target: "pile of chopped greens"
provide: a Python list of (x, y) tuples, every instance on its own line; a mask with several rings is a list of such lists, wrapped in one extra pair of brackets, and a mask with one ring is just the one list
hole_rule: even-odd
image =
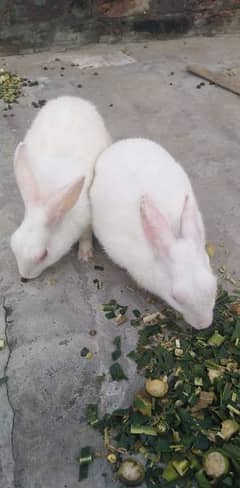
[[(148, 488), (220, 488), (240, 486), (240, 318), (240, 304), (236, 298), (221, 290), (216, 303), (213, 327), (200, 331), (189, 330), (179, 325), (174, 312), (155, 314), (154, 320), (150, 323), (138, 314), (134, 314), (141, 323), (139, 329), (139, 339), (137, 348), (128, 355), (137, 365), (139, 373), (146, 377), (144, 389), (136, 392), (131, 407), (117, 410), (98, 419), (97, 410), (92, 407), (88, 412), (88, 421), (91, 426), (101, 432), (104, 438), (105, 455), (116, 473), (116, 477), (129, 486), (138, 486), (144, 481)], [(115, 340), (116, 349), (113, 359), (118, 359), (121, 344), (119, 338)], [(111, 312), (105, 308), (105, 313)]]
[(18, 76), (9, 72), (1, 67), (0, 72), (0, 99), (1, 99), (6, 103), (10, 104), (16, 101), (22, 93), (22, 88), (23, 80)]

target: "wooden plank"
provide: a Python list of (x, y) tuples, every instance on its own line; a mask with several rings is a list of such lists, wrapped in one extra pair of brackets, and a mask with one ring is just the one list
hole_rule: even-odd
[(196, 65), (188, 65), (186, 68), (187, 71), (200, 77), (212, 82), (221, 87), (238, 95), (240, 95), (240, 81), (239, 77), (230, 76), (227, 74), (212, 71), (202, 66)]

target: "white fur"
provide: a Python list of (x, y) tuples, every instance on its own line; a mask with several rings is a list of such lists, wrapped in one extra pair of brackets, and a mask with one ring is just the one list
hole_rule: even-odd
[(127, 139), (114, 144), (103, 152), (96, 164), (94, 181), (90, 192), (93, 220), (93, 231), (113, 261), (128, 271), (141, 286), (162, 298), (184, 315), (186, 321), (198, 329), (207, 327), (211, 324), (216, 293), (216, 279), (211, 270), (208, 257), (205, 250), (205, 235), (203, 221), (188, 177), (184, 170), (160, 145), (146, 139)]
[[(16, 258), (20, 274), (27, 278), (33, 278), (40, 275), (42, 271), (65, 255), (76, 241), (83, 236), (82, 247), (80, 242), (80, 253), (84, 259), (91, 255), (91, 241), (90, 210), (88, 190), (92, 181), (96, 159), (100, 154), (112, 142), (106, 129), (102, 118), (91, 103), (78, 97), (62, 96), (48, 102), (38, 113), (26, 135), (24, 141), (18, 145), (15, 155), (15, 172), (18, 185), (25, 204), (25, 214), (23, 222), (11, 238), (11, 246)], [(46, 249), (49, 255), (40, 262), (36, 262)], [(84, 177), (84, 184), (81, 190)]]

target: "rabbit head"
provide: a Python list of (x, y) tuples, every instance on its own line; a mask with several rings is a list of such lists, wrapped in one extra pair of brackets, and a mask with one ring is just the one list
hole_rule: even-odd
[(160, 281), (155, 283), (154, 289), (159, 291), (159, 296), (163, 297), (169, 304), (183, 315), (185, 321), (197, 329), (203, 329), (208, 327), (212, 324), (217, 287), (217, 281), (211, 269), (208, 255), (205, 250), (205, 238), (203, 224), (195, 201), (192, 196), (186, 196), (180, 222), (179, 234), (175, 236), (167, 220), (148, 195), (144, 195), (141, 200), (140, 207), (140, 212), (143, 229), (154, 256), (155, 269), (153, 278)]
[(76, 203), (80, 195), (84, 182), (84, 178), (79, 179), (57, 190), (55, 194), (44, 198), (39, 188), (36, 180), (32, 172), (28, 159), (27, 148), (25, 143), (20, 143), (17, 148), (15, 155), (15, 174), (19, 189), (25, 205), (25, 215), (23, 221), (20, 226), (14, 233), (11, 238), (11, 247), (16, 258), (19, 271), (21, 276), (25, 278), (34, 278), (40, 275), (44, 269), (54, 263), (67, 252), (65, 242), (59, 242), (55, 239), (53, 247), (53, 239), (66, 214), (71, 210)]

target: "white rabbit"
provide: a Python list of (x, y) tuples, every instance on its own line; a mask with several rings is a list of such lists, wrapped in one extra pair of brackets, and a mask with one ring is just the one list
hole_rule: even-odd
[(119, 141), (103, 152), (96, 164), (94, 181), (90, 193), (92, 209), (93, 231), (107, 253), (115, 263), (126, 269), (141, 286), (160, 297), (182, 314), (187, 322), (197, 329), (207, 328), (212, 322), (217, 286), (217, 281), (211, 270), (208, 256), (205, 250), (205, 233), (202, 218), (188, 177), (182, 167), (159, 145), (151, 141), (139, 138)]
[(71, 246), (80, 239), (79, 252), (78, 257), (86, 260), (92, 256), (92, 243), (89, 193), (89, 187), (92, 181), (96, 160), (99, 155), (112, 141), (106, 129), (102, 118), (91, 103), (78, 97), (62, 96), (48, 102), (38, 113), (26, 135), (24, 141), (19, 144), (16, 150), (14, 164), (16, 180), (25, 205), (25, 215), (21, 225), (11, 237), (11, 247), (16, 257), (19, 271), (23, 278), (34, 278), (40, 275), (43, 270), (57, 261), (70, 250)]

